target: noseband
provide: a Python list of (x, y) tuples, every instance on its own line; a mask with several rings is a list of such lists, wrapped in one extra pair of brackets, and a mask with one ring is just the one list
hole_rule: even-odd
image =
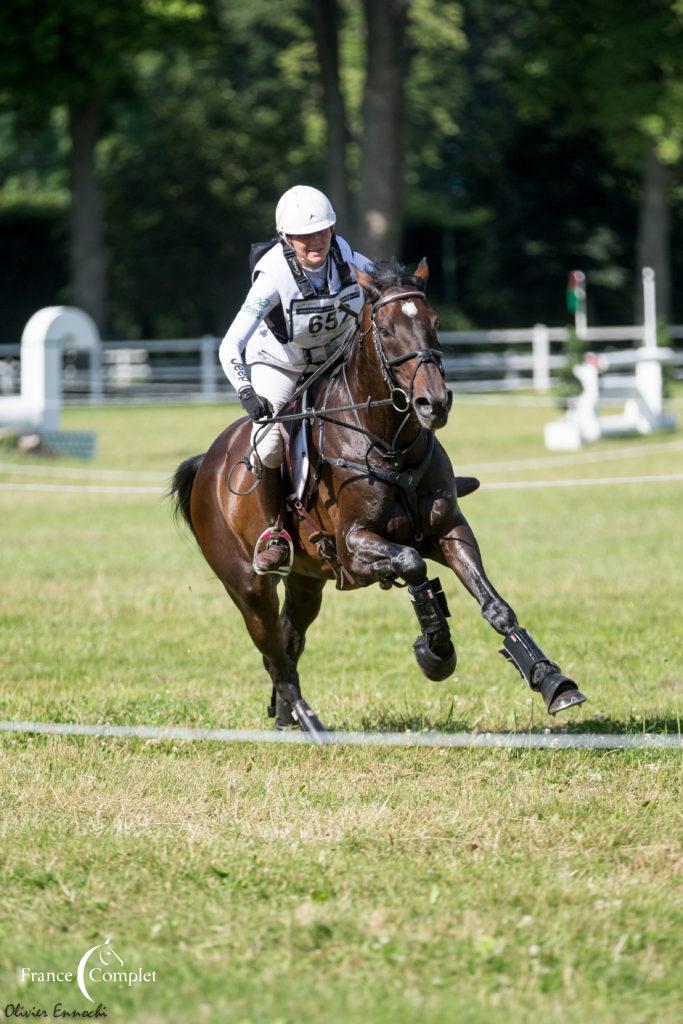
[[(441, 360), (441, 353), (439, 349), (428, 348), (416, 350), (388, 360), (382, 344), (381, 335), (375, 319), (376, 312), (381, 307), (397, 301), (405, 301), (412, 298), (418, 298), (425, 300), (425, 293), (414, 290), (380, 298), (371, 305), (371, 320), (372, 336), (379, 361), (382, 376), (390, 392), (394, 408), (400, 412), (407, 412), (412, 404), (414, 383), (418, 371), (423, 364), (433, 363), (445, 380), (445, 373)], [(392, 371), (392, 367), (400, 365), (412, 359), (416, 360), (408, 392), (400, 386)]]

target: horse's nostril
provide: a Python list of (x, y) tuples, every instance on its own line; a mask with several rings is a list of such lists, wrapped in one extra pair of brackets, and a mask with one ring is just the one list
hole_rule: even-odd
[(423, 397), (419, 397), (415, 400), (415, 404), (425, 410), (425, 411), (430, 408), (432, 403), (427, 398)]

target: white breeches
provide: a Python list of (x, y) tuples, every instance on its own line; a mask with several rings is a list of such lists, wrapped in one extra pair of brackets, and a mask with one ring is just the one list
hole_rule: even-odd
[[(251, 367), (251, 384), (256, 394), (269, 400), (277, 413), (295, 391), (297, 381), (300, 375), (300, 370), (291, 371), (284, 368), (263, 363), (254, 363)], [(254, 424), (251, 436), (252, 444), (257, 440), (257, 455), (264, 466), (274, 468), (280, 466), (283, 456), (283, 440), (279, 424), (274, 425), (267, 429), (258, 424)]]

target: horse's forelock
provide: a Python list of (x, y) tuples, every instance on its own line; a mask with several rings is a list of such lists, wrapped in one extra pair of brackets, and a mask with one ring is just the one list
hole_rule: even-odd
[(404, 266), (400, 264), (393, 256), (391, 259), (375, 261), (368, 274), (379, 291), (383, 292), (393, 287), (403, 287), (422, 291), (425, 283), (417, 276), (409, 274)]

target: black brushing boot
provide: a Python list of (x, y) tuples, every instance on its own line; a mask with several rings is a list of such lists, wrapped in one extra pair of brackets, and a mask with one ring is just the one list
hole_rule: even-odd
[(560, 711), (581, 703), (587, 699), (578, 688), (575, 682), (564, 675), (558, 666), (545, 655), (525, 629), (515, 626), (504, 639), (503, 648), (500, 652), (505, 658), (513, 663), (533, 691), (540, 692), (549, 714), (554, 715)]

